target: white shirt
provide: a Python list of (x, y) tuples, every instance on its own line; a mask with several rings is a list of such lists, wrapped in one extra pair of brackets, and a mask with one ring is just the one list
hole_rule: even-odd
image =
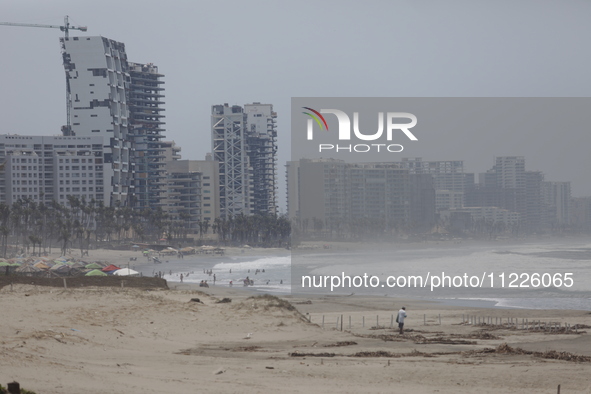
[(400, 323), (404, 323), (404, 319), (408, 316), (407, 315), (405, 311), (406, 310), (401, 309), (398, 313), (398, 322)]

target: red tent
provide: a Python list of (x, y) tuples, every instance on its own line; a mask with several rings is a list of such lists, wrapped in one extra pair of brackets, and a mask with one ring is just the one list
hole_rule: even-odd
[(111, 265), (108, 266), (102, 269), (103, 272), (106, 272), (113, 271), (121, 269), (121, 268), (111, 264)]

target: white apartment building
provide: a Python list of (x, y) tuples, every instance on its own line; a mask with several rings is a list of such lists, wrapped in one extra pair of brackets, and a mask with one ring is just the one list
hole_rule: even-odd
[(2, 165), (0, 173), (0, 201), (10, 205), (19, 199), (29, 198), (35, 201), (49, 203), (54, 200), (61, 203), (67, 202), (67, 196), (72, 195), (89, 201), (96, 200), (107, 204), (110, 195), (108, 190), (104, 187), (105, 183), (110, 181), (105, 172), (103, 140), (100, 136), (89, 137), (71, 136), (40, 136), (0, 135), (0, 161)]

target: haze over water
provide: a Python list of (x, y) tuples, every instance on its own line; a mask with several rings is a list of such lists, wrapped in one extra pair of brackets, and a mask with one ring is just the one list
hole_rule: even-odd
[[(172, 282), (180, 282), (180, 273), (184, 273), (184, 283), (198, 283), (203, 279), (213, 286), (213, 274), (216, 274), (216, 286), (228, 286), (231, 280), (234, 286), (242, 287), (244, 278), (248, 277), (254, 280), (253, 290), (259, 292), (340, 295), (373, 295), (437, 300), (447, 303), (470, 306), (488, 306), (545, 309), (574, 309), (591, 310), (591, 242), (579, 239), (546, 239), (520, 243), (480, 242), (412, 244), (361, 244), (355, 250), (350, 242), (348, 248), (304, 251), (296, 249), (292, 255), (287, 250), (272, 256), (223, 256), (219, 257), (198, 255), (187, 256), (183, 259), (173, 258), (162, 258), (164, 264), (144, 265), (138, 268), (146, 275), (153, 275), (153, 270), (165, 272), (164, 278)], [(483, 287), (451, 287), (430, 289), (430, 283), (426, 288), (388, 287), (385, 282), (388, 276), (425, 276), (429, 275), (463, 276), (485, 278)], [(348, 276), (376, 275), (380, 280), (378, 287), (369, 286), (336, 288), (331, 292), (330, 287), (316, 288), (301, 288), (302, 275), (331, 276), (342, 276), (344, 272)], [(524, 275), (515, 280), (510, 273), (531, 275), (535, 273), (548, 275), (572, 273), (573, 287), (545, 287), (540, 283), (537, 288), (532, 287), (532, 281), (523, 282)], [(490, 273), (494, 274), (494, 287), (490, 286)], [(508, 288), (510, 284), (521, 286), (529, 284), (529, 288), (525, 287)], [(505, 273), (504, 288), (499, 275)], [(203, 272), (212, 269), (212, 275)]]

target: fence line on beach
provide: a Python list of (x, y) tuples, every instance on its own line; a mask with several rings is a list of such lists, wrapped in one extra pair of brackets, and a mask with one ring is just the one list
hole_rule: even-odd
[[(524, 318), (489, 316), (469, 315), (463, 314), (460, 323), (452, 323), (472, 326), (477, 327), (490, 327), (523, 330), (528, 331), (561, 332), (573, 332), (578, 333), (578, 325), (572, 325), (568, 323), (538, 320), (531, 320)], [(308, 313), (308, 321), (317, 324), (324, 329), (347, 330), (354, 328), (383, 329), (388, 328), (396, 328), (398, 325), (395, 321), (396, 314), (391, 314), (386, 316), (378, 314), (369, 316), (363, 315), (348, 315), (340, 314), (336, 315), (315, 314), (314, 318)], [(423, 314), (423, 326), (436, 325), (442, 325), (442, 319), (441, 314), (434, 316), (427, 316), (427, 314)]]

